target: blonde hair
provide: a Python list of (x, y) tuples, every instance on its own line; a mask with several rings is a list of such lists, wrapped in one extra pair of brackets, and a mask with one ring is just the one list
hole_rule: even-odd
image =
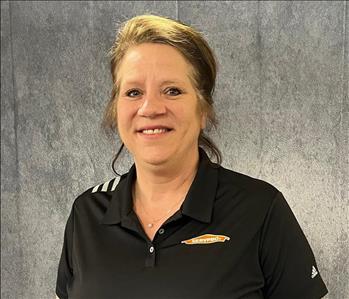
[[(191, 66), (191, 70), (190, 79), (196, 91), (201, 109), (207, 116), (208, 128), (216, 127), (217, 123), (213, 106), (213, 95), (217, 71), (217, 66), (215, 57), (213, 52), (206, 41), (200, 33), (191, 27), (181, 22), (164, 17), (148, 14), (134, 17), (128, 20), (121, 25), (113, 45), (109, 52), (111, 59), (111, 70), (113, 85), (110, 101), (107, 105), (104, 116), (102, 125), (108, 135), (111, 133), (117, 133), (117, 118), (115, 101), (119, 93), (118, 69), (125, 54), (130, 47), (146, 43), (158, 43), (172, 46), (180, 52)], [(218, 164), (222, 162), (221, 154), (218, 148), (210, 138), (202, 131), (199, 137), (199, 145), (208, 150), (211, 156), (214, 156)], [(123, 147), (123, 143), (112, 163), (113, 170), (115, 171), (114, 164)]]

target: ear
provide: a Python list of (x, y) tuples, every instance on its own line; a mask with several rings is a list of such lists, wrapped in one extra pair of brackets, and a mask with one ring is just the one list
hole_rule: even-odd
[(206, 112), (202, 112), (201, 115), (201, 122), (200, 127), (202, 130), (206, 128), (207, 120), (207, 114)]

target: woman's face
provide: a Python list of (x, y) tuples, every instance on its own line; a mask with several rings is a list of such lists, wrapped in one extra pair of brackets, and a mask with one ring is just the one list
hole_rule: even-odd
[(132, 154), (137, 164), (141, 163), (157, 165), (171, 161), (184, 162), (193, 156), (198, 150), (198, 139), (200, 131), (205, 125), (205, 116), (201, 113), (196, 93), (189, 78), (190, 66), (178, 50), (168, 45), (149, 43), (142, 44), (132, 47), (127, 51), (118, 70), (119, 90), (117, 101), (117, 123), (120, 136), (125, 145)]

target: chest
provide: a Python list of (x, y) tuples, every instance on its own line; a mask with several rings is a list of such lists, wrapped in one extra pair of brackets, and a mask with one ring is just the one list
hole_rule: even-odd
[(168, 219), (161, 220), (160, 222), (152, 223), (148, 220), (148, 218), (141, 214), (136, 213), (139, 225), (151, 242), (153, 242), (154, 239), (157, 234), (160, 235), (162, 235), (165, 231), (163, 227), (163, 225), (166, 221)]
[[(88, 235), (80, 236), (75, 240), (75, 253), (81, 248), (85, 249), (74, 256), (74, 260), (76, 272), (74, 282), (71, 289), (71, 298), (174, 298), (232, 298), (259, 299), (263, 298), (261, 290), (264, 283), (263, 275), (259, 267), (258, 254), (258, 235), (252, 234), (243, 239), (231, 228), (219, 228), (192, 221), (185, 222), (180, 221), (167, 223), (152, 230), (145, 228), (143, 232), (135, 227), (111, 226), (93, 234), (95, 239), (92, 244)], [(228, 236), (230, 239), (223, 242), (194, 243), (190, 244), (183, 242), (208, 234)], [(148, 235), (149, 239), (145, 241), (144, 232)], [(160, 235), (159, 227), (164, 230)], [(116, 291), (119, 297), (115, 296)]]

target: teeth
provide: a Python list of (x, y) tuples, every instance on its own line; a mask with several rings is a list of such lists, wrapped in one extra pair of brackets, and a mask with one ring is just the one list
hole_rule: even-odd
[(151, 130), (153, 129), (149, 129), (147, 130), (143, 130), (142, 133), (147, 134), (156, 134), (163, 133), (167, 131), (166, 129), (157, 129)]

